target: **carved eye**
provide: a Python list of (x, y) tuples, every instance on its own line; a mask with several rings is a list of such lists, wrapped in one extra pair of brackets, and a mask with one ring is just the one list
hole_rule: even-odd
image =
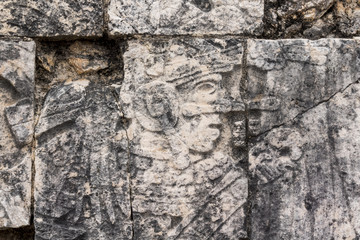
[(210, 82), (206, 82), (199, 84), (196, 88), (196, 92), (200, 93), (211, 94), (215, 92), (216, 90), (216, 85), (214, 83)]

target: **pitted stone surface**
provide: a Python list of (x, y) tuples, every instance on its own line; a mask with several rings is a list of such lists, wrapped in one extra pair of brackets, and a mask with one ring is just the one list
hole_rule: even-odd
[(359, 36), (360, 34), (360, 2), (357, 0), (349, 0), (345, 1), (338, 1), (336, 4), (335, 8), (335, 12), (337, 19), (339, 23), (339, 28), (340, 32), (346, 36)]
[(34, 87), (35, 65), (35, 43), (31, 41), (0, 41), (0, 228), (19, 227), (30, 224), (31, 177), (32, 151), (31, 145), (33, 137), (34, 111)]
[(254, 136), (267, 131), (292, 119), (308, 109), (327, 99), (350, 84), (357, 81), (359, 77), (358, 73), (360, 68), (359, 53), (359, 42), (354, 40), (324, 39), (315, 41), (299, 39), (297, 40), (249, 40), (247, 60), (248, 70), (249, 124), (249, 131), (250, 135)]
[(120, 48), (116, 42), (103, 44), (91, 42), (82, 41), (78, 42), (61, 44), (55, 43), (56, 54), (42, 45), (38, 54), (42, 65), (41, 73), (45, 81), (49, 81), (51, 86), (46, 96), (35, 132), (37, 142), (35, 156), (35, 167), (36, 171), (35, 184), (35, 239), (47, 239), (131, 239), (132, 229), (130, 218), (130, 195), (126, 153), (120, 153), (118, 144), (114, 140), (118, 130), (123, 125), (112, 85), (116, 83), (121, 75)]
[[(359, 85), (360, 41), (325, 39), (317, 41), (296, 40), (276, 41), (252, 41), (249, 45), (249, 52), (255, 53), (257, 49), (268, 53), (249, 60), (250, 67), (249, 76), (249, 96), (255, 97), (260, 103), (269, 96), (277, 100), (278, 108), (253, 110), (249, 103), (249, 126), (251, 135), (249, 158), (249, 169), (254, 181), (254, 191), (252, 215), (252, 239), (356, 239), (359, 234), (359, 222), (357, 214), (359, 208), (358, 173), (360, 144), (357, 136), (360, 130), (359, 121)], [(258, 118), (257, 124), (251, 124)], [(255, 131), (250, 129), (260, 129)]]
[(299, 38), (318, 39), (324, 37), (349, 37), (359, 35), (360, 27), (360, 2), (357, 0), (289, 0), (285, 1), (281, 0), (265, 0), (264, 36), (271, 38)]
[(125, 69), (125, 76), (120, 92), (120, 101), (123, 113), (129, 124), (117, 137), (124, 150), (129, 150), (132, 196), (131, 195), (135, 239), (236, 239), (247, 236), (244, 224), (247, 199), (247, 180), (245, 172), (239, 165), (245, 161), (245, 108), (240, 89), (242, 73), (241, 68), (243, 51), (242, 42), (236, 39), (172, 39), (174, 40), (152, 41), (138, 40), (129, 42), (128, 51), (124, 53)]
[(148, 1), (138, 0), (111, 0), (108, 11), (109, 19), (109, 29), (110, 35), (135, 34), (175, 35), (182, 35), (193, 34), (198, 35), (227, 34), (260, 35), (262, 31), (262, 20), (264, 12), (264, 0), (164, 0), (152, 0)]
[(0, 2), (0, 36), (22, 36), (29, 37), (84, 36), (102, 36), (103, 30), (103, 2), (98, 0), (79, 0), (75, 1), (69, 0), (55, 0), (51, 1), (43, 0), (4, 0)]

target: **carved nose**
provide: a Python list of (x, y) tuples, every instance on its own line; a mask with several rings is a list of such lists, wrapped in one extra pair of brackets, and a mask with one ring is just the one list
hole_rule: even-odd
[(209, 114), (207, 118), (208, 118), (207, 120), (209, 123), (209, 127), (214, 128), (220, 129), (222, 125), (222, 123), (218, 114)]

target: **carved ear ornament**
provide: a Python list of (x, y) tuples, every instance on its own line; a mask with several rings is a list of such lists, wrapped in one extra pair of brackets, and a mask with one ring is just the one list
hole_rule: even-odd
[(175, 88), (169, 84), (159, 81), (154, 81), (143, 86), (138, 89), (135, 94), (134, 99), (134, 105), (135, 115), (140, 124), (146, 129), (150, 131), (163, 131), (167, 129), (172, 128), (176, 125), (178, 118), (179, 110), (179, 106), (178, 99)]

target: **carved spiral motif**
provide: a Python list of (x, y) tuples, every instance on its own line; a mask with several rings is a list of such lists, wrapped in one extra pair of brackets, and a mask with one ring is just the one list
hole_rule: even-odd
[(161, 131), (172, 128), (176, 125), (178, 119), (179, 109), (179, 105), (177, 99), (176, 91), (173, 87), (166, 83), (158, 81), (156, 81), (139, 88), (136, 94), (134, 101), (134, 105), (136, 117), (144, 128), (150, 131)]

